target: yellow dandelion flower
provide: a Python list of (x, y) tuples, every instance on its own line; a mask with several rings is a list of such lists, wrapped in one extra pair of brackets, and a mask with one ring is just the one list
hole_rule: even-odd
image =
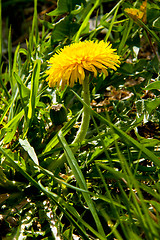
[(50, 68), (45, 72), (49, 75), (46, 80), (48, 81), (50, 87), (58, 86), (57, 87), (61, 86), (62, 88), (66, 85), (73, 87), (75, 82), (79, 81), (80, 84), (83, 84), (87, 72), (93, 73), (95, 78), (98, 73), (102, 72), (106, 75), (108, 74), (107, 69), (110, 68), (116, 70), (120, 63), (119, 58), (114, 49), (112, 49), (112, 45), (103, 41), (97, 42), (99, 41), (85, 41), (83, 42), (74, 43), (59, 50), (50, 58), (49, 63)]
[(142, 20), (145, 24), (147, 20), (147, 0), (145, 0), (140, 7), (140, 11), (142, 11), (144, 13), (143, 16)]
[(146, 17), (147, 13), (146, 15), (147, 5), (147, 0), (143, 1), (140, 7), (140, 9), (132, 8), (127, 8), (123, 10), (131, 17), (131, 18), (135, 20), (139, 19), (143, 21), (145, 24), (146, 20), (147, 16)]
[(143, 1), (143, 2), (140, 7), (140, 10), (143, 12), (147, 11), (146, 10), (147, 4), (147, 0)]
[(144, 14), (143, 12), (138, 9), (130, 8), (126, 8), (124, 11), (132, 18), (135, 20), (140, 19), (142, 19)]

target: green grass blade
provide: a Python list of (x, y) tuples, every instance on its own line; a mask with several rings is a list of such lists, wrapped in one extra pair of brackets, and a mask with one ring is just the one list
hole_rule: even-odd
[[(118, 146), (117, 142), (115, 142), (116, 149), (121, 163), (122, 168), (125, 174), (125, 178), (127, 186), (129, 186), (130, 191), (133, 201), (135, 207), (134, 208), (135, 212), (140, 223), (142, 225), (145, 232), (146, 236), (148, 236), (148, 239), (152, 239), (153, 235), (155, 236), (159, 236), (158, 235), (153, 219), (150, 216), (148, 208), (144, 200), (144, 198), (142, 192), (141, 192), (139, 187), (139, 183), (135, 178), (129, 166), (127, 161), (121, 152)], [(136, 195), (133, 189), (136, 189), (137, 193)]]
[[(0, 68), (1, 70), (2, 58), (2, 0), (0, 0)], [(0, 73), (1, 75), (1, 71)]]
[[(117, 7), (118, 9), (119, 7), (125, 0), (120, 0), (111, 10), (109, 13), (107, 13), (101, 18), (102, 22), (106, 20), (109, 16), (113, 14)], [(102, 23), (102, 25), (103, 25), (103, 24)]]
[[(98, 172), (105, 188), (106, 192), (107, 195), (110, 200), (111, 204), (111, 208), (115, 217), (117, 220), (121, 225), (121, 226), (123, 230), (123, 223), (122, 225), (121, 220), (117, 209), (115, 204), (114, 203), (112, 196), (109, 190), (104, 178), (102, 173), (99, 167), (97, 166), (99, 165), (96, 165)], [(114, 232), (118, 237), (118, 239), (122, 239), (120, 235), (119, 237), (119, 234), (115, 228)]]
[(23, 148), (28, 154), (33, 161), (36, 165), (39, 165), (39, 162), (36, 154), (34, 149), (30, 144), (27, 139), (24, 140), (19, 138), (19, 142)]
[(34, 0), (34, 10), (33, 23), (35, 30), (35, 35), (34, 33), (36, 41), (36, 46), (38, 44), (39, 40), (38, 24), (38, 20), (37, 9), (37, 4), (38, 0)]
[(9, 69), (9, 75), (11, 87), (11, 88), (13, 92), (14, 86), (14, 85), (12, 77), (12, 49), (11, 34), (11, 26), (9, 30), (8, 41), (8, 55), (9, 67), (8, 65)]
[[(61, 130), (63, 134), (64, 137), (67, 133), (68, 133), (75, 123), (81, 114), (81, 110), (79, 114), (78, 112), (78, 116), (76, 115), (68, 122), (63, 126)], [(56, 134), (50, 141), (46, 146), (45, 150), (43, 152), (40, 156), (50, 151), (51, 151), (52, 147), (53, 148), (59, 143), (58, 134)]]
[(16, 48), (14, 55), (13, 63), (12, 74), (15, 72), (17, 72), (18, 68), (17, 70), (17, 60), (20, 47), (20, 46), (19, 44)]
[(119, 54), (121, 54), (122, 49), (123, 49), (128, 38), (130, 32), (132, 28), (133, 22), (134, 21), (130, 20), (126, 22), (125, 25), (126, 25), (124, 29), (123, 36), (120, 42), (117, 52)]
[(80, 35), (83, 30), (84, 30), (87, 25), (91, 15), (95, 9), (99, 6), (100, 2), (100, 0), (96, 0), (93, 6), (86, 16), (78, 31), (74, 37), (74, 41), (77, 42), (79, 41)]
[(30, 182), (36, 187), (40, 190), (41, 190), (40, 186), (39, 185), (27, 172), (23, 170), (23, 167), (22, 169), (20, 165), (19, 167), (19, 164), (15, 162), (13, 158), (7, 153), (7, 150), (0, 147), (0, 151), (2, 155), (3, 154), (9, 162), (13, 168), (17, 170), (19, 172)]
[(38, 60), (36, 60), (34, 65), (31, 81), (31, 89), (29, 102), (28, 117), (27, 115), (28, 119), (28, 123), (30, 121), (34, 113), (35, 108), (37, 103), (37, 97), (39, 82), (40, 68), (41, 62), (38, 58)]
[(29, 49), (30, 55), (33, 50), (34, 43), (34, 39), (35, 41), (37, 46), (38, 42), (38, 24), (37, 20), (38, 22), (37, 17), (37, 0), (34, 0), (34, 12), (32, 24), (32, 27), (29, 39)]
[(4, 111), (0, 119), (0, 126), (2, 124), (3, 126), (3, 121), (5, 117), (11, 106), (13, 102), (13, 99), (8, 105)]
[[(47, 169), (45, 169), (39, 165), (40, 166), (38, 166), (41, 171), (47, 176), (50, 176), (51, 177), (61, 184), (63, 184), (70, 188), (74, 189), (74, 190), (82, 192), (82, 191), (88, 193), (93, 196), (97, 198), (101, 199), (106, 202), (108, 203), (114, 203), (114, 205), (122, 209), (126, 210), (126, 207), (123, 205), (113, 200), (112, 201), (112, 202), (111, 201), (110, 199), (103, 195), (98, 194), (98, 195), (93, 192), (87, 191), (89, 190), (84, 190), (84, 189), (73, 186), (67, 183), (63, 180), (59, 179), (60, 178), (55, 177), (53, 173)], [(123, 173), (119, 174), (112, 168), (109, 168), (110, 171), (111, 169), (111, 173), (113, 171), (117, 177), (117, 179), (124, 178), (124, 174)], [(103, 167), (101, 168), (107, 169), (107, 171), (109, 169), (105, 168), (106, 166), (107, 165), (102, 165)], [(100, 163), (100, 168), (101, 166), (101, 165)], [(97, 165), (99, 165), (98, 163)]]
[(117, 14), (118, 10), (120, 5), (119, 4), (115, 11), (114, 15), (112, 19), (108, 30), (106, 35), (104, 39), (104, 41), (107, 41), (109, 37), (112, 30), (112, 28), (114, 24)]
[(18, 87), (19, 91), (20, 98), (21, 100), (22, 106), (25, 112), (25, 119), (27, 122), (27, 111), (26, 106), (28, 105), (30, 93), (30, 89), (25, 86), (25, 85), (19, 76), (16, 72), (13, 72), (13, 76), (17, 82)]
[[(112, 162), (108, 153), (107, 150), (105, 142), (103, 139), (103, 137), (101, 135), (95, 120), (93, 116), (92, 115), (92, 119), (96, 130), (98, 134), (99, 138), (101, 141), (101, 143), (103, 147), (103, 149), (107, 159), (109, 160), (110, 166), (112, 166)], [(93, 161), (93, 157), (92, 160), (90, 158), (90, 162), (91, 161)]]
[(134, 139), (126, 133), (117, 127), (108, 120), (97, 113), (90, 108), (91, 107), (87, 105), (77, 93), (72, 90), (71, 90), (77, 97), (82, 104), (86, 106), (91, 113), (93, 115), (100, 120), (105, 123), (113, 129), (115, 133), (116, 133), (120, 136), (121, 140), (127, 142), (127, 143), (131, 143), (134, 147), (139, 149), (141, 151), (151, 160), (159, 167), (160, 167), (160, 163), (159, 159), (155, 154), (145, 147), (145, 146)]
[(158, 43), (160, 43), (160, 39), (155, 32), (155, 31), (150, 30), (146, 24), (140, 19), (137, 18), (137, 21), (141, 27), (142, 26)]
[[(98, 237), (99, 240), (106, 240), (106, 238), (102, 238), (100, 234), (95, 231), (91, 226), (84, 221), (83, 220), (80, 215), (76, 213), (78, 212), (70, 205), (66, 203), (63, 199), (59, 197), (58, 201), (55, 200), (55, 194), (47, 190), (39, 183), (40, 186), (43, 192), (50, 197), (53, 201), (65, 215), (72, 224), (76, 227), (77, 231), (81, 234), (82, 238), (88, 240), (90, 239), (86, 234), (84, 230), (80, 226), (77, 222), (77, 221), (82, 224)], [(71, 215), (71, 214), (78, 219), (77, 220), (76, 222)]]
[(20, 112), (5, 125), (0, 131), (0, 140), (7, 132), (6, 139), (4, 142), (7, 141), (7, 142), (12, 140), (13, 137), (16, 131), (18, 124), (20, 120), (24, 115), (24, 110), (23, 110)]
[[(87, 186), (85, 180), (85, 179), (79, 166), (76, 159), (75, 158), (63, 135), (61, 131), (59, 131), (58, 136), (61, 143), (64, 149), (67, 160), (70, 167), (71, 168), (74, 175), (80, 187), (81, 188), (87, 190)], [(82, 193), (87, 204), (92, 214), (94, 219), (97, 226), (98, 232), (102, 234), (102, 238), (106, 237), (105, 236), (105, 234), (103, 228), (99, 219), (98, 215), (91, 198), (89, 194), (84, 192), (82, 192)]]
[(63, 180), (56, 177), (54, 175), (52, 172), (46, 169), (45, 169), (39, 165), (40, 166), (38, 166), (43, 173), (47, 176), (49, 176), (53, 178), (55, 180), (62, 185), (64, 184), (65, 185), (68, 187), (77, 191), (89, 193), (89, 191), (87, 190), (82, 189), (74, 186), (70, 184), (69, 184)]
[[(73, 225), (81, 236), (82, 236), (83, 239), (88, 240), (90, 239), (87, 235), (86, 233), (79, 224), (80, 223), (83, 225), (98, 237), (98, 239), (103, 240), (107, 239), (106, 238), (102, 238), (102, 236), (93, 229), (90, 225), (85, 222), (77, 212), (75, 208), (70, 205), (60, 197), (54, 193), (49, 191), (49, 190), (42, 186), (42, 184), (34, 179), (17, 163), (14, 160), (7, 152), (7, 150), (0, 147), (0, 151), (2, 155), (3, 154), (9, 162), (12, 167), (13, 167), (19, 172), (34, 186), (39, 190), (41, 191), (51, 199), (54, 203), (54, 204), (58, 206), (59, 208)], [(76, 220), (73, 218), (74, 216), (76, 219)]]
[[(2, 88), (3, 89), (7, 99), (10, 99), (11, 98), (10, 94), (9, 94), (5, 84), (4, 83), (2, 79), (2, 69), (3, 63), (2, 66), (0, 68), (0, 84)], [(7, 72), (6, 73), (7, 75)]]

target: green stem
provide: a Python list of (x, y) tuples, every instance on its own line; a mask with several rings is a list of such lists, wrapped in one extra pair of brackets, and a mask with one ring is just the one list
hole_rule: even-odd
[(0, 65), (1, 67), (2, 59), (2, 1), (0, 0)]
[[(81, 125), (76, 135), (74, 140), (73, 140), (72, 144), (75, 144), (76, 146), (72, 148), (73, 155), (79, 148), (78, 144), (79, 144), (84, 140), (89, 126), (90, 118), (90, 112), (89, 112), (87, 107), (84, 104), (83, 109)], [(89, 82), (89, 76), (88, 74), (83, 82), (82, 87), (82, 91), (83, 101), (88, 105), (90, 105), (90, 99)], [(66, 160), (65, 154), (62, 154), (59, 158), (51, 163), (49, 167), (49, 170), (53, 170), (57, 168), (62, 166)]]
[[(90, 113), (87, 108), (86, 106), (83, 106), (82, 120), (81, 125), (73, 142), (71, 143), (74, 144), (81, 143), (84, 139), (86, 135), (89, 125), (90, 117)], [(82, 95), (83, 93), (83, 98), (84, 102), (88, 105), (90, 105), (90, 99), (89, 82), (89, 77), (88, 75), (84, 81), (83, 82), (83, 86), (82, 84), (83, 90)]]

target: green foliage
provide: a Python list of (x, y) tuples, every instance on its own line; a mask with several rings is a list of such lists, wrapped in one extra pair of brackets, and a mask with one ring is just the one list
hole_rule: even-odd
[[(159, 239), (160, 231), (159, 223), (160, 219), (160, 193), (159, 189), (160, 175), (160, 128), (159, 124), (160, 114), (160, 83), (159, 79), (160, 57), (159, 1), (148, 1), (147, 6), (147, 22), (135, 21), (127, 16), (124, 12), (125, 7), (132, 7), (134, 1), (127, 1), (79, 0), (59, 0), (55, 9), (47, 14), (43, 19), (39, 19), (38, 5), (43, 5), (44, 1), (34, 0), (34, 8), (32, 24), (29, 31), (25, 48), (18, 44), (13, 53), (12, 38), (12, 28), (8, 29), (8, 45), (7, 56), (3, 54), (2, 22), (1, 9), (12, 5), (18, 5), (27, 1), (0, 1), (0, 126), (0, 204), (1, 208), (0, 217), (0, 234), (7, 239), (58, 239), (72, 239), (75, 235), (82, 239), (127, 239), (145, 239), (150, 240)], [(91, 107), (87, 106), (80, 95), (81, 89), (78, 83), (71, 89), (66, 87), (63, 91), (56, 88), (49, 88), (46, 79), (47, 60), (59, 49), (73, 42), (86, 39), (110, 41), (121, 57), (121, 64), (115, 73), (110, 70), (107, 77), (100, 75), (92, 79), (90, 84), (91, 100)], [(76, 154), (73, 150), (76, 144), (71, 144), (74, 138), (81, 120), (82, 108), (84, 104), (87, 108), (91, 115), (90, 125), (85, 140), (78, 145)], [(53, 118), (50, 113), (55, 105), (63, 106), (65, 111)], [(64, 151), (66, 158), (64, 164), (60, 164), (58, 160)], [(140, 6), (142, 2), (138, 0), (136, 7)], [(55, 163), (57, 167), (53, 167)]]

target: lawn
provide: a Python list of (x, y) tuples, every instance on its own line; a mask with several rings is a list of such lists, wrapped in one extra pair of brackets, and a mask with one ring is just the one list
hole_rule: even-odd
[(119, 1), (107, 0), (0, 0), (0, 208), (0, 240), (42, 239), (47, 240), (116, 240), (160, 240), (160, 234), (160, 94), (160, 1), (156, 0)]

